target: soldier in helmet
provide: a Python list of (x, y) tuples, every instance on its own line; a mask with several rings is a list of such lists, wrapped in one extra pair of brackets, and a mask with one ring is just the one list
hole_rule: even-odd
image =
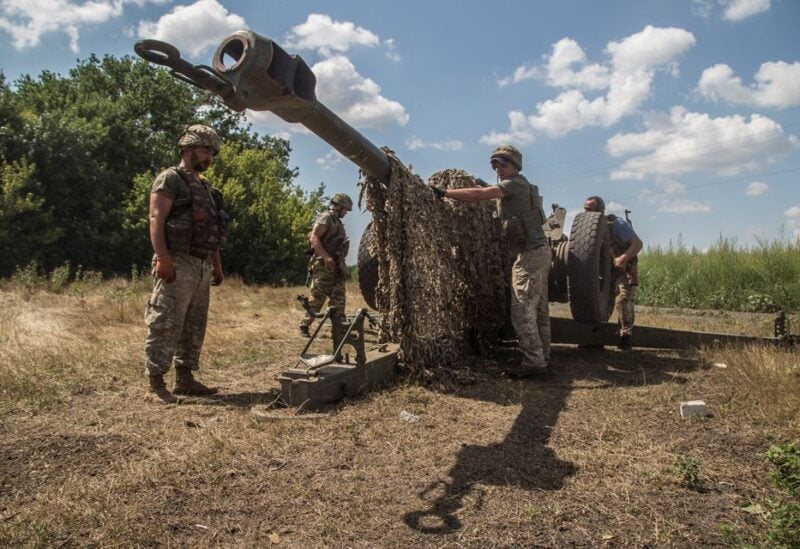
[[(309, 275), (311, 296), (310, 305), (318, 313), (327, 298), (330, 307), (336, 307), (332, 320), (335, 333), (333, 339), (337, 339), (338, 329), (346, 322), (345, 305), (345, 283), (349, 276), (349, 271), (346, 265), (346, 258), (349, 248), (349, 243), (342, 220), (347, 213), (352, 210), (353, 202), (347, 194), (337, 193), (331, 199), (328, 211), (319, 215), (315, 222), (309, 235), (309, 242), (311, 258), (309, 264)], [(309, 328), (314, 318), (307, 312), (299, 325), (299, 332), (306, 337), (310, 336)]]
[(498, 185), (456, 189), (432, 188), (437, 197), (471, 202), (498, 198), (498, 215), (513, 258), (511, 289), (511, 317), (523, 356), (519, 365), (506, 371), (511, 375), (518, 377), (528, 377), (546, 372), (550, 358), (550, 328), (548, 294), (548, 279), (551, 260), (551, 253), (542, 226), (546, 220), (542, 206), (542, 200), (537, 187), (520, 174), (522, 167), (522, 154), (512, 145), (501, 145), (491, 153), (490, 163), (497, 176)]
[[(637, 254), (641, 251), (643, 244), (641, 240), (627, 221), (609, 213), (607, 217), (612, 250), (614, 258), (615, 277), (615, 312), (619, 328), (619, 341), (618, 348), (625, 351), (632, 350), (631, 339), (634, 322), (634, 305), (635, 295), (638, 284)], [(584, 203), (584, 210), (605, 213), (605, 202), (600, 196), (589, 196)]]
[[(219, 251), (226, 241), (227, 217), (221, 193), (212, 187), (200, 174), (208, 169), (220, 148), (220, 139), (212, 128), (200, 124), (188, 126), (179, 138), (180, 165), (165, 170), (156, 177), (151, 190), (149, 206), (149, 232), (154, 253), (153, 262), (154, 286), (145, 314), (148, 333), (145, 345), (146, 365), (151, 390), (164, 404), (177, 402), (177, 395), (209, 395), (217, 392), (217, 388), (207, 386), (194, 379), (193, 372), (199, 368), (199, 359), (205, 334), (209, 301), (209, 285), (220, 285), (224, 278)], [(167, 389), (163, 377), (175, 360), (176, 382), (172, 393)]]

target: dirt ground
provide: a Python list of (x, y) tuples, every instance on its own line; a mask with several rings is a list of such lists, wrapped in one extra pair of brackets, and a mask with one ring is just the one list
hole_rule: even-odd
[[(304, 341), (293, 333), (298, 310), (291, 308), (291, 290), (275, 293), (234, 288), (216, 297), (201, 379), (223, 387), (214, 398), (187, 398), (179, 405), (161, 406), (146, 399), (141, 364), (141, 296), (134, 297), (130, 309), (64, 298), (57, 302), (8, 300), (17, 313), (4, 312), (4, 344), (37, 346), (13, 329), (35, 317), (49, 348), (71, 355), (70, 364), (50, 365), (39, 372), (5, 371), (0, 436), (0, 545), (52, 547), (95, 546), (388, 547), (696, 547), (763, 543), (765, 527), (764, 505), (776, 498), (762, 454), (770, 445), (800, 438), (798, 418), (769, 412), (771, 395), (742, 386), (740, 372), (750, 360), (740, 351), (673, 352), (642, 350), (626, 353), (555, 346), (553, 372), (541, 380), (512, 380), (500, 371), (514, 356), (501, 354), (469, 365), (475, 382), (442, 386), (396, 385), (311, 414), (279, 406), (277, 375), (295, 362)], [(710, 416), (683, 420), (678, 412), (681, 400), (705, 399)], [(675, 317), (648, 310), (641, 319), (652, 325), (669, 325)], [(706, 315), (714, 330), (742, 320)], [(83, 365), (74, 357), (88, 354), (82, 344), (101, 351)], [(253, 407), (271, 409), (266, 418), (252, 414)], [(779, 361), (796, 360), (776, 351)], [(35, 355), (30, 364), (53, 357)]]

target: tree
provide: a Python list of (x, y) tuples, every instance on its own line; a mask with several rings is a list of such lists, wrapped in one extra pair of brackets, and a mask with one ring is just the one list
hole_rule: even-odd
[[(0, 248), (16, 251), (0, 259), (0, 274), (8, 274), (11, 260), (22, 265), (33, 259), (49, 270), (66, 263), (117, 274), (129, 272), (132, 264), (143, 265), (149, 262), (150, 247), (147, 235), (147, 202), (153, 175), (179, 161), (176, 140), (185, 125), (201, 122), (217, 128), (230, 153), (221, 154), (220, 170), (235, 197), (230, 206), (235, 215), (231, 237), (232, 265), (250, 280), (269, 281), (301, 278), (302, 270), (287, 257), (302, 239), (308, 212), (318, 209), (321, 190), (306, 194), (292, 183), (297, 174), (288, 168), (289, 142), (253, 133), (240, 115), (228, 109), (216, 98), (176, 80), (164, 70), (129, 57), (91, 56), (71, 70), (67, 78), (45, 71), (37, 79), (22, 76), (11, 89), (0, 73), (0, 116), (9, 122), (0, 129), (0, 158), (4, 172), (4, 197), (26, 210), (25, 217), (48, 219), (51, 230), (28, 233), (25, 254), (11, 236), (22, 212), (9, 207), (0, 211)], [(237, 237), (257, 243), (261, 253), (279, 254), (276, 260), (241, 253), (234, 243)], [(245, 200), (271, 205), (275, 212), (263, 212)]]
[(247, 281), (259, 281), (299, 283), (305, 279), (308, 256), (304, 253), (307, 246), (307, 236), (316, 215), (324, 206), (323, 199), (324, 185), (308, 194), (292, 183), (297, 174), (288, 168), (289, 147), (287, 142), (277, 139), (267, 138), (256, 148), (248, 148), (235, 142), (224, 146), (211, 168), (209, 178), (223, 192), (231, 219), (229, 229), (229, 242), (223, 253), (226, 268), (240, 274)]

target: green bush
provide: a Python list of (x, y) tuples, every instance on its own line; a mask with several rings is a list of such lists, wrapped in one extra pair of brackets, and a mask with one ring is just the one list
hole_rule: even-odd
[(800, 312), (800, 241), (785, 238), (759, 244), (750, 248), (738, 245), (735, 240), (721, 237), (709, 250), (702, 252), (695, 249), (687, 250), (680, 241), (663, 248), (658, 246), (646, 249), (639, 260), (641, 285), (636, 300), (643, 305), (691, 308), (709, 308), (727, 310), (759, 312), (772, 312), (782, 309), (788, 312)]
[(800, 547), (800, 449), (796, 443), (777, 446), (771, 446), (764, 456), (774, 468), (770, 475), (773, 484), (786, 496), (782, 502), (772, 504), (769, 515), (770, 527), (768, 538), (773, 546), (780, 547)]

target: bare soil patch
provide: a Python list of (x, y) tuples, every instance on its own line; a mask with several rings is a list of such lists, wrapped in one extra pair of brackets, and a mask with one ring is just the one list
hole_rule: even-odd
[[(540, 380), (511, 380), (500, 374), (503, 364), (514, 359), (509, 353), (470, 364), (472, 384), (453, 382), (441, 387), (403, 384), (334, 406), (312, 420), (274, 403), (278, 386), (275, 376), (295, 361), (304, 341), (293, 334), (300, 311), (292, 297), (302, 289), (249, 288), (233, 282), (215, 293), (201, 379), (223, 387), (220, 395), (167, 407), (146, 402), (141, 352), (144, 331), (140, 315), (124, 316), (118, 299), (36, 295), (27, 301), (11, 299), (2, 316), (4, 339), (0, 340), (0, 436), (0, 545), (63, 546), (407, 547), (713, 546), (764, 543), (765, 519), (751, 508), (776, 496), (767, 479), (768, 468), (761, 455), (771, 444), (800, 439), (800, 421), (785, 409), (800, 391), (800, 377), (787, 373), (798, 359), (782, 351), (714, 350), (700, 352), (588, 351), (561, 345), (554, 350), (554, 373)], [(29, 327), (31, 317), (58, 328), (60, 340), (72, 342), (74, 333), (83, 346), (63, 345), (61, 362), (37, 364), (59, 354), (42, 353), (54, 338), (14, 338), (16, 318)], [(742, 375), (757, 372), (753, 362), (773, 362), (785, 394), (765, 380), (748, 386)], [(705, 399), (710, 417), (681, 419), (680, 401)], [(652, 310), (641, 316), (650, 324), (678, 325), (681, 319)], [(126, 306), (134, 312), (146, 296), (134, 294)], [(251, 414), (252, 406), (271, 410), (266, 418)], [(352, 288), (349, 303), (359, 302)]]

